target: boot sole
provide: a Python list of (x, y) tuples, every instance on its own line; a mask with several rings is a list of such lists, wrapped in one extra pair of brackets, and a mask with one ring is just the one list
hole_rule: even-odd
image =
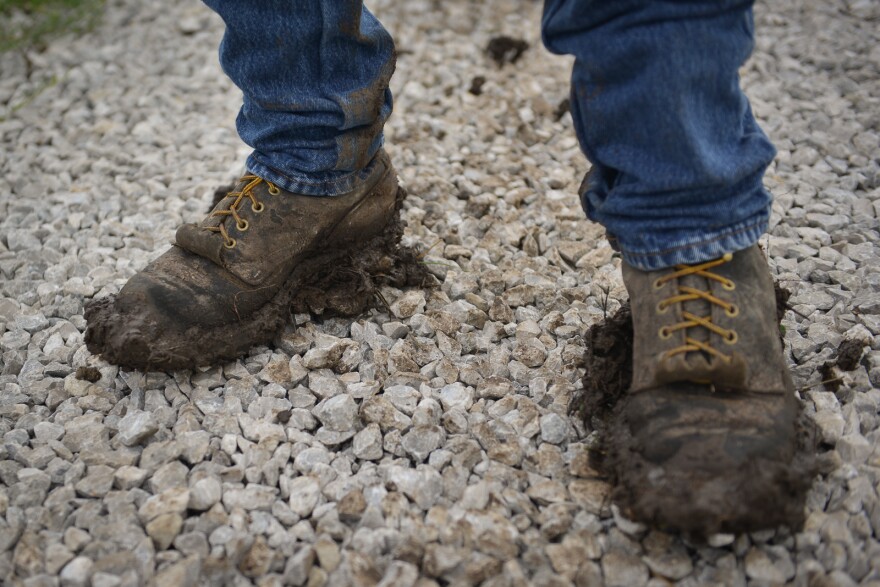
[(398, 186), (394, 211), (385, 227), (366, 242), (352, 243), (349, 247), (316, 254), (306, 259), (296, 267), (274, 298), (250, 316), (239, 321), (214, 328), (195, 327), (181, 332), (163, 332), (159, 338), (135, 317), (122, 319), (115, 306), (116, 296), (112, 295), (86, 304), (85, 315), (88, 325), (85, 337), (88, 350), (113, 364), (145, 371), (187, 369), (235, 359), (244, 355), (255, 346), (269, 343), (290, 320), (294, 312), (333, 313), (344, 315), (357, 315), (381, 302), (377, 287), (386, 284), (398, 286), (415, 285), (427, 280), (427, 273), (412, 251), (399, 246), (404, 224), (398, 215), (407, 191)]

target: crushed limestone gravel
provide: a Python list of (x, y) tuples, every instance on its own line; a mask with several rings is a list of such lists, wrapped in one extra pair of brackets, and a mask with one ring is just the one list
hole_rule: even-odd
[[(757, 6), (757, 49), (741, 74), (756, 114), (780, 150), (765, 180), (776, 197), (771, 232), (762, 240), (777, 279), (793, 293), (783, 323), (786, 352), (804, 408), (819, 430), (822, 471), (808, 496), (804, 529), (779, 528), (745, 535), (716, 535), (701, 545), (627, 521), (608, 500), (609, 486), (589, 464), (596, 433), (567, 410), (582, 385), (583, 333), (625, 299), (616, 259), (598, 227), (585, 221), (574, 194), (586, 166), (565, 113), (570, 61), (544, 52), (539, 37), (540, 4), (530, 0), (373, 2), (371, 6), (395, 36), (400, 56), (395, 78), (396, 112), (387, 126), (388, 147), (410, 194), (402, 215), (409, 225), (404, 240), (424, 251), (423, 262), (441, 284), (436, 290), (382, 290), (389, 307), (352, 320), (299, 315), (271, 346), (256, 348), (243, 359), (198, 370), (145, 374), (119, 369), (88, 354), (83, 342), (83, 301), (112, 293), (168, 246), (179, 223), (201, 219), (218, 187), (235, 180), (247, 151), (233, 129), (240, 94), (222, 74), (215, 58), (223, 23), (197, 3), (110, 1), (101, 27), (84, 37), (56, 39), (45, 50), (0, 54), (0, 584), (32, 586), (229, 585), (488, 585), (880, 585), (880, 231), (880, 12), (875, 1), (782, 0)], [(500, 36), (528, 43), (515, 62), (495, 61), (485, 48)]]

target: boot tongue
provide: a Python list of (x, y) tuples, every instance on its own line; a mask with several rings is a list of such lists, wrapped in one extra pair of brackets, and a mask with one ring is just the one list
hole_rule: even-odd
[[(228, 270), (240, 278), (245, 279), (236, 273), (233, 267), (228, 266), (223, 260), (222, 255), (224, 240), (219, 232), (205, 230), (206, 228), (217, 227), (223, 222), (234, 223), (234, 219), (229, 215), (216, 215), (212, 212), (219, 210), (228, 210), (237, 199), (233, 196), (227, 196), (216, 203), (212, 210), (200, 224), (185, 224), (179, 227), (176, 233), (176, 243), (181, 247), (190, 252), (211, 260), (215, 264)], [(241, 178), (232, 192), (239, 192), (247, 185), (248, 181)]]
[[(699, 317), (712, 317), (712, 304), (704, 299), (698, 299), (681, 303), (681, 310)], [(703, 291), (710, 291), (709, 279), (693, 274), (678, 278), (679, 285)], [(691, 366), (705, 366), (713, 361), (714, 357), (702, 351), (693, 351), (686, 354), (685, 361)], [(711, 333), (708, 329), (699, 326), (686, 329), (687, 336), (700, 342), (709, 344)]]
[[(661, 362), (655, 375), (656, 382), (661, 383), (688, 381), (699, 383), (710, 383), (719, 389), (743, 389), (748, 377), (748, 367), (742, 356), (724, 343), (721, 336), (702, 326), (695, 326), (686, 329), (686, 336), (694, 341), (705, 344), (719, 351), (718, 355), (700, 350), (677, 354), (668, 360)], [(733, 326), (722, 319), (721, 313), (710, 301), (700, 298), (679, 303), (679, 309), (700, 318), (718, 318), (722, 323), (714, 322), (718, 327), (729, 328)], [(680, 288), (688, 288), (717, 295), (716, 281), (696, 274), (690, 274), (677, 278), (678, 293), (686, 295)], [(704, 271), (723, 275), (710, 267)], [(683, 321), (688, 320), (682, 316)]]
[[(229, 210), (232, 205), (236, 200), (235, 196), (226, 195), (222, 199), (217, 200), (211, 211), (198, 225), (204, 228), (215, 227), (219, 226), (222, 222), (230, 220), (232, 216), (226, 215), (215, 215), (214, 212), (217, 211)], [(238, 180), (233, 189), (229, 193), (237, 193), (242, 191), (249, 182), (243, 178)]]

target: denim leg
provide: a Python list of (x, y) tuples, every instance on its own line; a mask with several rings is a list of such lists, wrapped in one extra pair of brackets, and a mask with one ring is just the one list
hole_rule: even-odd
[(552, 52), (576, 56), (572, 79), (572, 114), (580, 145), (593, 166), (581, 198), (588, 217), (604, 225), (611, 239), (628, 263), (643, 270), (654, 270), (680, 263), (695, 263), (746, 248), (755, 243), (767, 227), (772, 196), (762, 187), (763, 174), (776, 151), (757, 124), (739, 84), (738, 70), (753, 50), (752, 1), (743, 0), (545, 0), (542, 32), (545, 44)]
[(394, 44), (389, 34), (359, 0), (304, 0), (293, 2), (278, 0), (203, 0), (225, 20), (226, 32), (219, 51), (222, 68), (244, 94), (243, 104), (237, 119), (237, 128), (241, 139), (255, 150), (246, 162), (249, 170), (289, 191), (311, 195), (337, 195), (351, 190), (369, 170), (365, 169), (383, 142), (382, 128), (393, 107), (388, 84), (395, 65)]

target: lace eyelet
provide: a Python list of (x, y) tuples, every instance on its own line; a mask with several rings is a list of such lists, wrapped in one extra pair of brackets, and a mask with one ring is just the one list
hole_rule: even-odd
[(658, 290), (662, 289), (666, 282), (662, 282), (660, 278), (657, 278), (653, 283), (653, 288), (654, 290)]
[(268, 185), (268, 190), (269, 194), (274, 195), (276, 195), (280, 194), (280, 189), (276, 186), (270, 183)]
[(724, 342), (729, 345), (735, 345), (738, 341), (738, 334), (734, 331), (729, 331), (728, 335), (724, 337)]
[(725, 309), (725, 312), (726, 316), (733, 318), (739, 315), (739, 310), (738, 306), (731, 304), (730, 307)]
[(264, 211), (265, 207), (260, 201), (256, 206), (252, 205), (251, 208), (254, 213), (260, 213)]
[(729, 281), (723, 282), (722, 282), (721, 286), (724, 290), (729, 291), (734, 291), (736, 288), (736, 284), (732, 281), (727, 280)]
[(657, 314), (664, 314), (668, 311), (669, 307), (670, 306), (666, 305), (661, 301), (656, 305), (655, 310)]
[(666, 340), (670, 339), (672, 335), (672, 334), (667, 327), (661, 327), (658, 331), (658, 335), (661, 339)]
[(242, 220), (242, 222), (236, 224), (236, 227), (238, 231), (243, 232), (247, 231), (249, 227), (249, 224), (247, 220)]
[(224, 247), (227, 249), (234, 249), (237, 243), (238, 242), (234, 239), (230, 239), (230, 241), (224, 243)]

